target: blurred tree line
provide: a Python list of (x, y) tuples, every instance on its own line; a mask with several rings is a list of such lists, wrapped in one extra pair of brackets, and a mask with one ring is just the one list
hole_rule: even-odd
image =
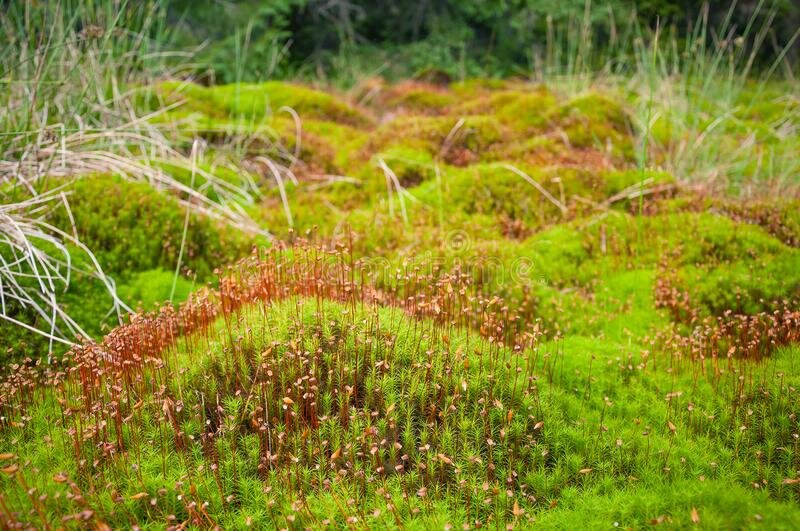
[[(177, 42), (187, 46), (202, 45), (198, 58), (219, 82), (299, 75), (336, 76), (348, 70), (373, 71), (389, 77), (409, 76), (427, 69), (441, 70), (453, 75), (507, 76), (530, 71), (536, 49), (543, 47), (552, 28), (592, 24), (595, 46), (601, 46), (612, 34), (633, 24), (644, 34), (657, 26), (674, 26), (679, 37), (689, 34), (706, 15), (709, 29), (722, 27), (729, 18), (728, 27), (739, 33), (751, 23), (759, 25), (769, 24), (770, 32), (759, 53), (761, 61), (768, 64), (793, 37), (800, 26), (800, 0), (710, 0), (706, 2), (695, 0), (555, 0), (170, 0), (166, 9)], [(799, 49), (795, 42), (786, 57), (796, 66)], [(708, 39), (722, 39), (728, 36), (709, 33)]]

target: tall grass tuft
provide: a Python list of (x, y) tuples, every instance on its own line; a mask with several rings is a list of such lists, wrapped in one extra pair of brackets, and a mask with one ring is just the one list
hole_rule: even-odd
[[(114, 174), (133, 181), (142, 181), (175, 196), (186, 206), (255, 233), (259, 230), (240, 207), (253, 200), (254, 189), (248, 184), (233, 183), (196, 168), (203, 186), (186, 183), (163, 168), (174, 168), (194, 173), (191, 157), (173, 147), (169, 139), (150, 120), (153, 116), (137, 112), (155, 97), (150, 85), (159, 78), (177, 75), (191, 60), (191, 55), (164, 51), (171, 38), (165, 22), (165, 7), (159, 2), (136, 2), (64, 0), (57, 2), (10, 2), (0, 17), (0, 106), (5, 110), (0, 115), (0, 200), (4, 204), (0, 232), (2, 318), (41, 333), (53, 341), (70, 343), (85, 333), (59, 306), (57, 294), (66, 289), (77, 262), (69, 256), (76, 251), (89, 257), (81, 260), (93, 275), (103, 279), (119, 311), (125, 307), (114, 293), (114, 286), (88, 248), (75, 237), (48, 224), (48, 207), (58, 202), (69, 211), (69, 193), (63, 193), (71, 180), (101, 174)], [(44, 326), (33, 326), (14, 317), (32, 312), (43, 319)]]
[[(797, 79), (786, 55), (800, 37), (800, 28), (784, 43), (776, 43), (772, 32), (779, 6), (772, 0), (758, 0), (744, 27), (733, 22), (737, 2), (733, 2), (719, 25), (711, 23), (709, 5), (705, 3), (696, 20), (690, 21), (686, 32), (679, 31), (676, 26), (641, 20), (634, 11), (622, 19), (609, 8), (605, 18), (598, 19), (599, 7), (587, 1), (584, 16), (571, 18), (564, 24), (548, 23), (547, 37), (543, 47), (533, 47), (531, 54), (531, 78), (557, 87), (567, 94), (575, 94), (596, 88), (615, 89), (633, 102), (639, 140), (644, 158), (638, 162), (662, 167), (685, 183), (714, 192), (750, 197), (782, 193), (796, 194), (800, 160), (787, 154), (796, 152), (800, 110), (797, 99), (786, 94), (797, 94)], [(764, 56), (772, 57), (771, 62), (763, 63)]]

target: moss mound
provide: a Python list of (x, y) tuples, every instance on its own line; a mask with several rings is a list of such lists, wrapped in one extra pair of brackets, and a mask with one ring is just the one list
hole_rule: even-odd
[[(75, 371), (47, 375), (61, 382), (31, 401), (6, 394), (0, 442), (15, 445), (0, 481), (7, 505), (6, 522), (43, 525), (59, 514), (78, 525), (333, 526), (361, 524), (380, 527), (433, 526), (464, 523), (471, 526), (530, 525), (535, 522), (643, 525), (648, 518), (687, 523), (695, 512), (722, 526), (746, 525), (754, 511), (775, 524), (800, 519), (791, 490), (783, 482), (793, 465), (773, 448), (791, 443), (791, 426), (778, 420), (796, 406), (797, 396), (777, 398), (797, 377), (771, 383), (769, 395), (747, 387), (748, 410), (730, 409), (714, 387), (724, 383), (682, 371), (667, 374), (653, 367), (670, 359), (621, 357), (620, 345), (610, 342), (598, 351), (588, 339), (576, 335), (564, 343), (541, 343), (537, 334), (516, 345), (445, 324), (449, 319), (418, 320), (406, 312), (429, 312), (424, 297), (412, 305), (380, 307), (353, 299), (354, 290), (342, 289), (343, 302), (291, 296), (304, 282), (288, 276), (289, 289), (280, 301), (228, 306), (228, 291), (220, 291), (221, 318), (170, 346), (126, 341), (147, 356), (134, 358), (114, 340), (75, 354)], [(185, 307), (177, 322), (168, 315), (135, 321), (117, 336), (167, 337), (158, 320), (195, 327), (214, 304), (200, 297)], [(584, 500), (599, 499), (627, 485), (635, 495), (622, 504), (600, 504), (601, 510), (587, 514)], [(758, 463), (739, 451), (743, 436), (726, 428), (731, 423), (765, 430), (747, 440), (762, 456)], [(262, 270), (264, 280), (303, 262), (300, 256)], [(751, 491), (750, 476), (758, 472), (771, 496)], [(786, 351), (773, 358), (778, 369), (788, 368), (796, 351)], [(679, 488), (693, 493), (687, 498), (661, 495)], [(230, 297), (247, 286), (231, 278)], [(732, 511), (731, 490), (744, 496)], [(98, 371), (97, 361), (107, 356), (108, 369)], [(688, 392), (666, 395), (663, 390), (677, 387)], [(50, 493), (47, 497), (26, 496), (25, 491)], [(96, 376), (80, 383), (85, 370)], [(738, 381), (734, 372), (723, 380)]]
[(213, 118), (243, 118), (247, 121), (264, 119), (278, 112), (281, 107), (289, 107), (304, 117), (328, 120), (353, 125), (367, 125), (370, 121), (369, 117), (362, 112), (330, 94), (301, 85), (274, 81), (256, 84), (242, 84), (206, 87), (190, 83), (166, 82), (158, 85), (158, 93), (170, 103), (184, 102), (179, 109), (184, 108), (182, 112), (193, 111), (199, 112)]

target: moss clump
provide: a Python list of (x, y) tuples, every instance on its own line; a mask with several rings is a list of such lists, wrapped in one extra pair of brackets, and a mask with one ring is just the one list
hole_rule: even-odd
[(800, 253), (787, 253), (778, 256), (738, 260), (715, 267), (687, 266), (680, 273), (684, 281), (683, 285), (689, 294), (690, 300), (694, 305), (713, 315), (722, 315), (727, 311), (742, 314), (754, 315), (759, 312), (774, 310), (784, 300), (800, 299)]
[(743, 204), (739, 202), (729, 201), (713, 201), (706, 205), (709, 208), (717, 209), (734, 220), (758, 225), (785, 244), (792, 247), (800, 247), (800, 200), (793, 200), (764, 201), (757, 201)]
[(675, 184), (675, 177), (666, 171), (658, 170), (621, 169), (608, 171), (603, 173), (603, 179), (605, 183), (604, 192), (611, 196), (625, 190), (631, 189), (635, 192), (640, 186), (645, 190), (649, 190), (664, 185)]
[(244, 118), (248, 120), (262, 120), (271, 116), (284, 106), (292, 108), (301, 116), (332, 121), (352, 125), (365, 125), (370, 123), (370, 118), (364, 113), (327, 93), (300, 85), (274, 81), (255, 84), (240, 84), (205, 87), (188, 83), (165, 82), (159, 85), (159, 89), (167, 101), (185, 101), (186, 109), (200, 112), (208, 116), (218, 118)]
[[(70, 205), (78, 238), (93, 251), (104, 268), (112, 274), (163, 268), (169, 270), (174, 269), (180, 250), (185, 214), (177, 199), (156, 190), (147, 184), (127, 182), (116, 176), (97, 175), (77, 180), (71, 189)], [(201, 279), (208, 279), (216, 267), (249, 252), (251, 245), (243, 235), (201, 215), (192, 212), (189, 218), (183, 261), (183, 271), (191, 273)], [(56, 210), (54, 222), (59, 226), (71, 230), (72, 223), (64, 210)]]
[(620, 213), (588, 226), (583, 235), (584, 246), (594, 259), (618, 268), (656, 267), (667, 258), (667, 269), (676, 275), (676, 287), (686, 292), (695, 309), (702, 315), (721, 315), (726, 311), (751, 314), (773, 309), (775, 303), (785, 298), (790, 299), (800, 296), (800, 252), (787, 246), (757, 226), (732, 220), (721, 214), (683, 212), (651, 216), (635, 217)]
[(461, 119), (446, 117), (399, 117), (380, 126), (361, 150), (363, 160), (394, 147), (426, 151), (430, 155), (450, 164), (458, 166), (470, 164), (479, 160), (482, 153), (507, 138), (508, 130), (493, 116), (472, 116)]
[(525, 178), (514, 172), (508, 165), (500, 163), (480, 163), (464, 168), (440, 166), (441, 181), (427, 181), (412, 193), (427, 205), (438, 205), (440, 194), (447, 198), (442, 207), (447, 216), (454, 216), (460, 213), (470, 215), (487, 215), (495, 218), (504, 217), (522, 222), (530, 229), (537, 230), (551, 224), (590, 214), (602, 208), (629, 208), (631, 203), (618, 194), (627, 191), (636, 191), (640, 182), (646, 182), (645, 188), (668, 183), (673, 179), (669, 174), (658, 172), (643, 172), (628, 170), (596, 170), (574, 166), (553, 166), (543, 169), (526, 161), (513, 167), (523, 172), (548, 193), (549, 198)]
[(590, 92), (576, 97), (564, 103), (551, 113), (550, 118), (557, 123), (567, 136), (571, 145), (578, 147), (590, 147), (597, 146), (610, 152), (619, 157), (630, 160), (633, 158), (633, 150), (632, 137), (633, 126), (629, 116), (621, 104), (606, 95), (594, 92)]
[(460, 105), (452, 109), (451, 114), (455, 116), (482, 114), (493, 114), (504, 124), (522, 133), (540, 130), (548, 124), (550, 114), (557, 103), (555, 96), (542, 86), (525, 89), (518, 89), (499, 91), (495, 91), (469, 99)]
[(445, 112), (446, 109), (457, 101), (456, 96), (450, 91), (440, 86), (419, 82), (403, 82), (388, 89), (381, 97), (381, 106), (383, 110), (390, 109), (405, 112), (411, 112), (427, 114), (435, 114)]
[[(489, 214), (497, 216), (503, 214), (515, 219), (521, 219), (531, 224), (540, 226), (561, 217), (562, 213), (552, 202), (521, 177), (504, 166), (496, 164), (481, 164), (467, 168), (444, 171), (443, 179), (446, 196), (452, 198), (447, 204), (448, 209), (460, 210), (468, 214)], [(541, 172), (525, 168), (532, 172), (532, 177), (556, 196), (560, 196), (558, 186)]]
[(509, 82), (503, 79), (489, 78), (474, 78), (456, 82), (450, 84), (450, 89), (461, 98), (471, 98), (495, 90), (501, 90), (508, 87)]
[[(299, 158), (312, 172), (317, 173), (340, 175), (350, 175), (352, 171), (351, 159), (355, 149), (350, 147), (364, 142), (369, 134), (363, 130), (344, 124), (330, 121), (307, 118), (301, 116), (301, 123), (300, 140), (301, 150)], [(289, 152), (294, 152), (297, 144), (297, 135), (296, 124), (292, 121), (285, 120), (276, 126), (282, 146)]]

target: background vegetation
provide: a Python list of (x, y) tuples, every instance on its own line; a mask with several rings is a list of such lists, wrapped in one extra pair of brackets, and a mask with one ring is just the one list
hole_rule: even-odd
[[(674, 27), (679, 40), (691, 39), (701, 17), (706, 18), (709, 29), (736, 26), (740, 30), (750, 23), (760, 26), (769, 18), (770, 40), (759, 52), (759, 60), (767, 63), (792, 37), (800, 22), (800, 6), (790, 0), (762, 2), (758, 0), (697, 2), (692, 0), (602, 1), (570, 0), (555, 2), (542, 0), (412, 1), (284, 0), (266, 3), (255, 0), (228, 3), (209, 1), (193, 2), (177, 1), (168, 3), (168, 16), (178, 42), (186, 46), (206, 45), (196, 58), (212, 72), (218, 82), (247, 81), (301, 76), (318, 82), (325, 78), (341, 86), (362, 75), (380, 75), (399, 80), (430, 70), (442, 71), (457, 79), (467, 77), (527, 76), (542, 61), (554, 33), (567, 27), (590, 26), (597, 61), (615, 60), (623, 63), (622, 53), (632, 53), (632, 49), (610, 49), (617, 34), (635, 31), (643, 36), (658, 27)], [(798, 47), (794, 45), (787, 55), (792, 62), (798, 58)], [(712, 37), (719, 41), (729, 37), (721, 33)]]

